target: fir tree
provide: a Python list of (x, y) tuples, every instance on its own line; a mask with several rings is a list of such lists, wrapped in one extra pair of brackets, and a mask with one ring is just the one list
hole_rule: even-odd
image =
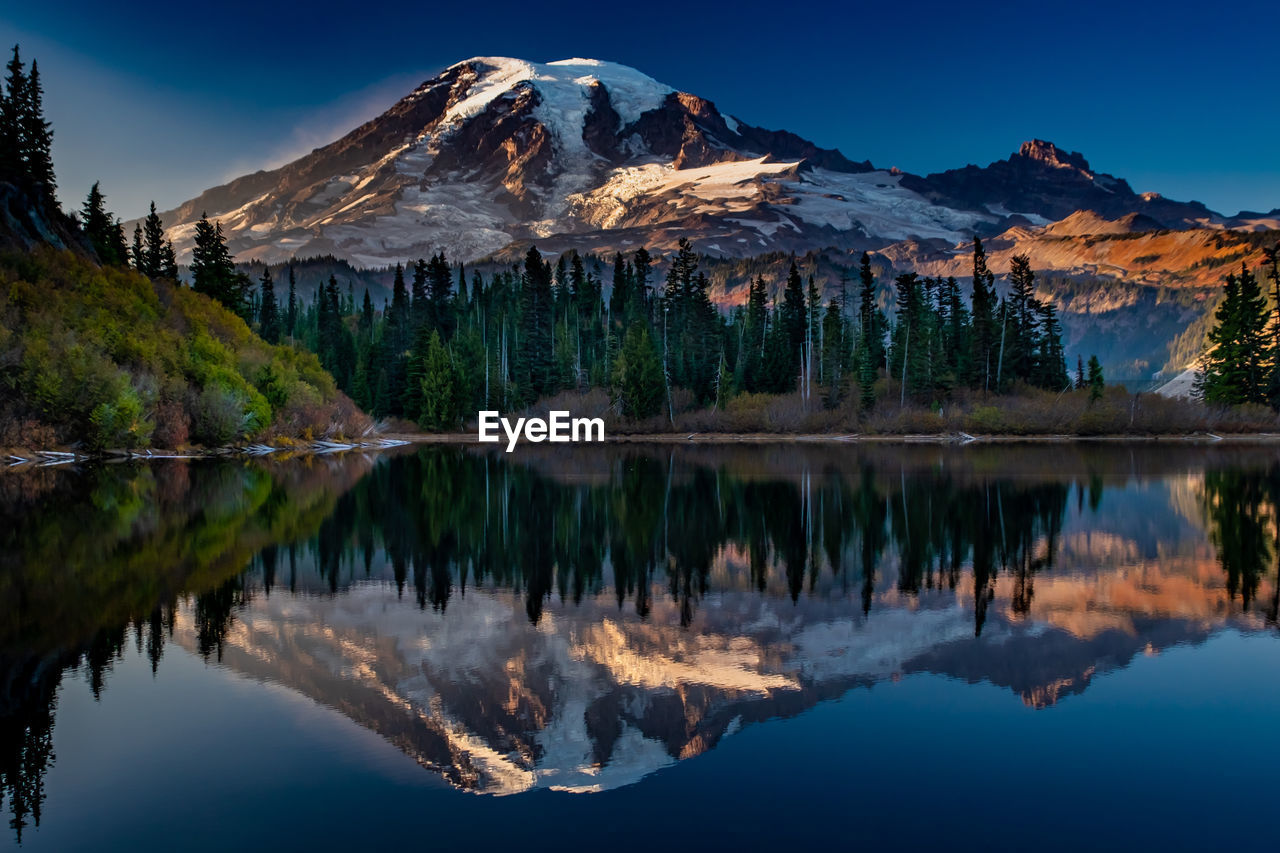
[(865, 363), (865, 372), (873, 381), (877, 371), (885, 365), (886, 358), (885, 339), (885, 319), (876, 302), (875, 279), (871, 264), (869, 253), (863, 252), (860, 263), (859, 318), (859, 349), (862, 354), (861, 361)]
[(1270, 373), (1274, 366), (1274, 354), (1271, 338), (1267, 330), (1267, 309), (1257, 278), (1243, 264), (1239, 275), (1229, 274), (1224, 281), (1224, 296), (1215, 313), (1216, 323), (1208, 335), (1209, 348), (1204, 358), (1204, 367), (1199, 383), (1204, 401), (1220, 404), (1266, 403), (1272, 383)]
[[(236, 270), (221, 230), (220, 223), (211, 223), (204, 214), (196, 224), (191, 264), (192, 288), (216, 300), (235, 313), (246, 316), (248, 309), (246, 296), (249, 288), (248, 277)], [(148, 243), (146, 253), (148, 265), (154, 264), (154, 276), (159, 277), (165, 263), (165, 243), (162, 229), (156, 216), (153, 203), (146, 230)], [(154, 217), (154, 235), (151, 224)]]
[(664, 384), (660, 358), (646, 324), (639, 323), (629, 326), (612, 378), (624, 414), (637, 420), (655, 416), (661, 412), (664, 394)]
[(271, 274), (269, 268), (264, 268), (260, 283), (259, 316), (259, 334), (267, 342), (273, 344), (279, 343), (281, 330), (280, 325), (280, 317)]
[(443, 343), (439, 331), (432, 328), (422, 360), (419, 394), (422, 401), (422, 407), (418, 422), (423, 429), (437, 431), (454, 428), (461, 419), (461, 408), (459, 404), (459, 379), (457, 370), (449, 353)]
[(286, 310), (284, 317), (284, 332), (291, 340), (296, 337), (299, 312), (299, 304), (296, 286), (296, 279), (294, 266), (290, 264), (288, 268), (288, 279), (289, 287)]
[(27, 81), (25, 66), (20, 57), (19, 45), (14, 45), (12, 52), (12, 57), (6, 66), (5, 90), (0, 101), (0, 175), (5, 179), (24, 184), (28, 178), (25, 157), (26, 142), (23, 133), (26, 123), (26, 114), (28, 106)]
[(747, 305), (743, 323), (743, 334), (739, 352), (739, 361), (742, 366), (739, 372), (746, 390), (754, 392), (764, 388), (763, 369), (768, 319), (767, 288), (763, 276), (757, 276), (750, 286)]
[(824, 391), (824, 403), (832, 409), (842, 401), (845, 365), (845, 354), (847, 350), (846, 329), (842, 307), (833, 299), (828, 304), (821, 326), (821, 378)]
[(997, 299), (994, 287), (994, 276), (987, 268), (985, 251), (979, 239), (975, 236), (973, 262), (973, 293), (971, 303), (972, 325), (969, 386), (984, 390), (995, 390), (999, 340), (1001, 330), (997, 322)]
[(1034, 275), (1027, 255), (1015, 255), (1011, 260), (1010, 275), (1010, 292), (1008, 302), (1008, 328), (1005, 333), (1005, 350), (1002, 373), (1009, 379), (1016, 381), (1030, 382), (1034, 379), (1039, 338), (1038, 322), (1039, 316), (1038, 303), (1034, 296)]
[(1096, 355), (1091, 355), (1088, 364), (1088, 373), (1086, 381), (1089, 391), (1089, 399), (1091, 404), (1102, 398), (1105, 391), (1105, 380), (1101, 364)]
[(81, 212), (81, 226), (99, 260), (105, 265), (116, 266), (124, 265), (128, 262), (127, 251), (123, 253), (123, 235), (119, 225), (105, 208), (105, 200), (98, 183), (92, 185)]
[[(51, 201), (55, 198), (56, 182), (54, 175), (51, 153), (52, 131), (43, 114), (43, 91), (37, 63), (33, 61), (25, 89), (26, 102), (21, 114), (20, 138), (22, 145), (22, 152), (27, 178), (44, 194), (44, 198)], [(15, 45), (14, 54), (16, 60), (18, 51)]]
[(516, 361), (516, 381), (523, 402), (527, 404), (557, 391), (552, 354), (553, 295), (552, 290), (552, 271), (535, 247), (531, 247), (526, 254), (520, 289), (520, 304)]

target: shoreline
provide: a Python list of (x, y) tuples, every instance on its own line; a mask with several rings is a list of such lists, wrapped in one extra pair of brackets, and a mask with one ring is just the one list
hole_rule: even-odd
[[(1211, 433), (1078, 435), (1070, 434), (974, 434), (960, 433), (880, 434), (776, 433), (643, 433), (606, 435), (603, 441), (580, 442), (587, 445), (658, 444), (821, 444), (948, 445), (1035, 444), (1039, 445), (1094, 444), (1264, 445), (1280, 445), (1280, 433)], [(356, 451), (379, 451), (414, 445), (481, 445), (474, 433), (388, 433), (375, 440), (335, 441), (315, 441), (300, 445), (292, 443), (275, 445), (265, 443), (204, 449), (169, 450), (165, 449), (131, 450), (118, 449), (95, 452), (17, 448), (5, 449), (0, 470), (46, 468), (75, 463), (94, 462), (110, 463), (174, 459), (250, 458), (319, 456)], [(491, 446), (506, 453), (503, 442)]]
[[(1080, 435), (1070, 434), (992, 434), (972, 435), (964, 433), (876, 434), (842, 433), (708, 433), (646, 433), (606, 435), (603, 442), (580, 442), (586, 444), (661, 443), (754, 444), (820, 443), (825, 444), (954, 444), (964, 446), (975, 444), (1002, 444), (1131, 443), (1254, 444), (1280, 444), (1280, 433), (1200, 433)], [(474, 433), (396, 433), (387, 437), (409, 444), (480, 444)], [(505, 449), (503, 442), (492, 446)]]

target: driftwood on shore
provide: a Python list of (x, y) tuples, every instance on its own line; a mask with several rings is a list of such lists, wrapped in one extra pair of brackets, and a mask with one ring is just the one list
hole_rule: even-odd
[(97, 452), (41, 450), (21, 450), (7, 454), (5, 468), (32, 467), (48, 467), (80, 462), (176, 459), (198, 459), (215, 457), (246, 456), (259, 457), (279, 453), (320, 455), (360, 449), (381, 449), (399, 446), (410, 443), (407, 439), (393, 438), (365, 438), (350, 441), (314, 440), (306, 443), (277, 446), (261, 443), (239, 446), (231, 446), (189, 451), (143, 449), (139, 450), (110, 449)]

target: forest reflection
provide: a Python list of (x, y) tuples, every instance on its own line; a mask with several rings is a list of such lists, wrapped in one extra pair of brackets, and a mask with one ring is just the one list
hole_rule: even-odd
[[(528, 625), (540, 625), (549, 610), (610, 600), (616, 612), (643, 623), (669, 620), (677, 631), (700, 632), (700, 610), (714, 597), (733, 594), (789, 603), (823, 602), (825, 619), (867, 620), (881, 610), (922, 612), (930, 607), (964, 608), (971, 637), (980, 639), (995, 609), (1010, 623), (1038, 621), (1090, 642), (1106, 630), (1139, 634), (1138, 622), (1181, 620), (1206, 631), (1235, 619), (1249, 629), (1275, 628), (1280, 602), (1280, 456), (1270, 450), (1098, 446), (965, 448), (656, 445), (529, 451), (512, 456), (460, 447), (418, 447), (395, 453), (244, 462), (171, 462), (8, 474), (0, 479), (0, 794), (16, 835), (41, 820), (44, 776), (52, 762), (56, 698), (65, 673), (79, 672), (95, 697), (105, 689), (112, 665), (132, 649), (149, 659), (153, 673), (186, 618), (197, 654), (221, 662), (238, 617), (260, 599), (339, 597), (363, 583), (385, 584), (424, 613), (443, 614), (476, 590), (518, 595)], [(974, 657), (940, 664), (935, 650), (932, 666), (974, 680), (992, 677)], [(1020, 690), (1029, 704), (1052, 704), (1034, 692), (1058, 690), (1048, 677)], [(1123, 591), (1113, 574), (1148, 573)]]

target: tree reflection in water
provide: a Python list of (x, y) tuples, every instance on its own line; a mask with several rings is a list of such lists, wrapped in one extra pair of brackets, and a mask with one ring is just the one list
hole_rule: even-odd
[[(40, 820), (44, 776), (52, 762), (56, 702), (65, 672), (78, 671), (96, 698), (106, 687), (108, 672), (131, 645), (157, 670), (184, 608), (194, 627), (196, 653), (220, 662), (237, 616), (260, 595), (338, 595), (367, 579), (391, 584), (420, 609), (442, 614), (472, 589), (507, 590), (522, 596), (528, 622), (537, 626), (557, 600), (569, 608), (607, 594), (619, 610), (650, 621), (658, 598), (668, 598), (680, 627), (689, 630), (709, 597), (731, 588), (770, 599), (831, 601), (863, 615), (941, 594), (969, 607), (973, 636), (979, 637), (998, 602), (1013, 620), (1035, 618), (1038, 578), (1057, 577), (1068, 524), (1092, 546), (1117, 529), (1129, 540), (1162, 543), (1168, 530), (1142, 529), (1148, 507), (1120, 503), (1132, 482), (1166, 485), (1161, 513), (1212, 546), (1231, 609), (1275, 627), (1280, 601), (1280, 464), (1271, 451), (1107, 448), (785, 447), (676, 447), (662, 445), (501, 454), (456, 447), (422, 447), (377, 458), (363, 455), (259, 462), (172, 462), (8, 474), (0, 479), (0, 792), (16, 836)], [(601, 731), (615, 727), (619, 711), (600, 704), (592, 712)], [(1190, 506), (1176, 496), (1187, 487), (1197, 493)], [(1089, 567), (1097, 573), (1117, 567), (1100, 559)]]

